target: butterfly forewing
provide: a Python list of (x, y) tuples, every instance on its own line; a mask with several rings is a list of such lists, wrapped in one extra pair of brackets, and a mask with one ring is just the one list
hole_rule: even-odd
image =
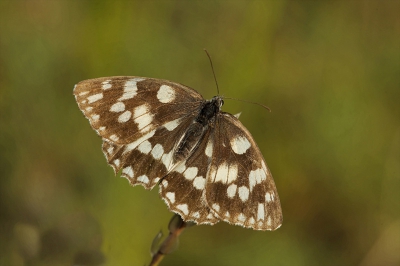
[(206, 187), (206, 201), (209, 207), (214, 211), (216, 216), (227, 222), (259, 230), (275, 230), (282, 224), (282, 215), (279, 197), (271, 174), (257, 145), (251, 135), (235, 116), (222, 112), (217, 115), (216, 125), (214, 130), (212, 154), (212, 161), (209, 168), (208, 177), (208, 181)]
[(199, 105), (205, 100), (195, 90), (180, 84), (158, 79), (145, 78), (139, 77), (107, 77), (87, 80), (78, 83), (74, 89), (74, 94), (80, 108), (84, 114), (89, 120), (91, 125), (102, 138), (106, 139), (118, 144), (130, 143), (162, 125), (173, 120), (189, 115), (198, 109)]

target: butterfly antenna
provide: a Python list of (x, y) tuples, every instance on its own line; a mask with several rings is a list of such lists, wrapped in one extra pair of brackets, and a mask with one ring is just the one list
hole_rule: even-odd
[(222, 97), (225, 99), (230, 99), (243, 102), (254, 104), (262, 107), (266, 109), (270, 112), (271, 112), (271, 109), (265, 105), (255, 102), (244, 100), (235, 98), (227, 97)]
[(219, 94), (219, 89), (215, 73), (213, 66), (212, 60), (207, 50), (204, 48), (204, 50), (206, 53), (209, 59), (211, 66), (214, 78), (216, 84), (218, 96)]

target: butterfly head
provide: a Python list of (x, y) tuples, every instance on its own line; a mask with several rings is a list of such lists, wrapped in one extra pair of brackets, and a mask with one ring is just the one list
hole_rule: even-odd
[(214, 106), (218, 108), (219, 111), (222, 107), (224, 103), (224, 102), (221, 96), (214, 96), (210, 101)]

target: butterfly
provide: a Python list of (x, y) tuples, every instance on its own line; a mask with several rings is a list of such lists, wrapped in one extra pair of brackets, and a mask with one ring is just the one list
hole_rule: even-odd
[(133, 186), (140, 185), (147, 189), (151, 189), (159, 183), (159, 194), (168, 206), (170, 210), (180, 215), (184, 221), (192, 221), (198, 224), (215, 224), (221, 220), (233, 224), (257, 230), (275, 230), (282, 225), (282, 212), (279, 198), (274, 181), (261, 152), (250, 133), (234, 115), (220, 110), (224, 103), (222, 96), (216, 96), (206, 101), (198, 92), (187, 86), (166, 80), (132, 76), (114, 76), (80, 81), (74, 88), (74, 94), (79, 107), (94, 129), (103, 140), (102, 148), (104, 155), (116, 174), (120, 172)]

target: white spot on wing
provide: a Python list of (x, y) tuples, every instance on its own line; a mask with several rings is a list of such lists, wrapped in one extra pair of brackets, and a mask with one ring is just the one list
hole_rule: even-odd
[(175, 92), (173, 88), (167, 85), (161, 85), (160, 89), (158, 90), (157, 97), (159, 101), (163, 103), (167, 103), (172, 102), (175, 98)]
[(114, 165), (117, 167), (119, 167), (120, 163), (120, 161), (121, 160), (118, 159), (114, 160)]
[(135, 121), (138, 125), (139, 130), (141, 130), (147, 126), (150, 125), (153, 120), (153, 116), (149, 111), (150, 107), (146, 104), (144, 104), (139, 106), (134, 109), (134, 119)]
[(243, 222), (247, 219), (246, 218), (243, 213), (241, 213), (237, 216), (237, 220), (241, 221), (239, 222)]
[(268, 192), (266, 192), (265, 197), (266, 202), (271, 202), (273, 199), (273, 195), (272, 195)]
[(255, 185), (260, 184), (264, 181), (266, 180), (266, 175), (264, 171), (265, 170), (261, 168), (259, 169), (255, 169), (257, 170), (250, 171), (249, 178), (249, 185), (250, 191), (252, 191)]
[(238, 173), (238, 168), (237, 164), (232, 164), (234, 165), (230, 165), (229, 168), (228, 178), (227, 182), (228, 184), (231, 183), (237, 179)]
[(175, 193), (173, 192), (170, 192), (166, 193), (166, 196), (171, 203), (173, 204), (175, 201)]
[(103, 98), (103, 93), (97, 93), (99, 94), (92, 95), (87, 98), (89, 104), (97, 101)]
[(240, 188), (239, 186), (238, 192), (240, 199), (244, 202), (246, 202), (249, 197), (249, 189), (245, 186), (241, 186)]
[(114, 141), (118, 141), (119, 140), (118, 136), (117, 136), (114, 134), (113, 134), (109, 137), (110, 139), (110, 140)]
[(201, 176), (197, 176), (194, 180), (193, 182), (193, 186), (197, 189), (201, 190), (205, 188), (205, 183), (206, 179)]
[(194, 212), (191, 216), (194, 218), (198, 219), (199, 217), (200, 219), (200, 213), (198, 212)]
[(140, 138), (133, 142), (126, 145), (123, 154), (130, 151), (134, 149), (140, 144), (144, 141), (150, 138), (151, 137), (155, 134), (155, 130), (154, 130), (144, 135)]
[(152, 150), (152, 146), (150, 142), (146, 140), (147, 141), (143, 141), (138, 147), (138, 150), (143, 153), (146, 154), (147, 154)]
[(213, 147), (213, 143), (211, 139), (210, 139), (207, 144), (205, 151), (205, 153), (208, 157), (212, 157)]
[(131, 117), (132, 113), (129, 111), (125, 111), (125, 112), (121, 114), (118, 118), (118, 122), (123, 123), (127, 122)]
[(173, 130), (180, 124), (181, 120), (179, 117), (178, 119), (176, 119), (172, 121), (168, 122), (163, 125), (168, 131), (172, 131)]
[(110, 112), (121, 112), (125, 110), (125, 104), (121, 102), (116, 102), (118, 103), (113, 104), (110, 109)]
[(137, 180), (137, 181), (147, 184), (149, 183), (149, 180), (147, 176), (146, 175), (142, 175), (138, 177)]
[(138, 90), (137, 86), (137, 82), (144, 80), (143, 78), (135, 78), (130, 80), (129, 79), (126, 83), (125, 82), (123, 95), (118, 99), (120, 100), (124, 100), (131, 99), (135, 96), (137, 95), (137, 90)]
[[(82, 91), (84, 92), (80, 92), (79, 95), (79, 96), (83, 96), (89, 93), (89, 91)], [(75, 86), (76, 86), (76, 85), (75, 84)]]
[(198, 168), (196, 167), (190, 167), (188, 168), (187, 168), (183, 175), (184, 175), (185, 178), (189, 180), (193, 180), (196, 176), (198, 172)]
[(219, 204), (215, 203), (212, 205), (212, 208), (217, 212), (219, 212), (220, 208)]
[(230, 142), (232, 149), (236, 154), (243, 154), (249, 149), (251, 145), (247, 138), (244, 136), (237, 136), (233, 138), (232, 138)]
[(164, 153), (161, 159), (162, 162), (167, 169), (167, 170), (171, 170), (173, 166), (172, 163), (171, 165), (173, 155), (173, 151), (172, 150), (168, 153)]
[(156, 144), (153, 149), (151, 153), (154, 159), (159, 160), (162, 156), (164, 152), (164, 150), (161, 144)]
[(236, 194), (237, 189), (237, 185), (235, 184), (231, 184), (227, 189), (227, 194), (229, 198), (233, 198)]
[(252, 217), (251, 217), (248, 222), (250, 225), (253, 225), (255, 222), (254, 218)]
[(161, 183), (165, 189), (166, 188), (168, 187), (168, 181), (164, 179), (163, 180)]
[[(223, 162), (218, 168), (214, 180), (214, 182), (221, 182), (225, 184), (227, 184), (231, 183), (237, 179), (238, 173), (238, 166), (235, 164), (228, 166), (229, 165), (225, 162)], [(211, 173), (214, 174), (212, 169)], [(213, 176), (212, 174), (211, 177)]]
[(188, 215), (189, 211), (188, 209), (188, 205), (186, 204), (179, 204), (181, 205), (177, 205), (176, 208), (180, 210), (186, 215)]
[(257, 216), (257, 220), (264, 220), (265, 216), (264, 209), (264, 205), (263, 203), (259, 203), (258, 206)]
[(102, 83), (102, 89), (105, 90), (109, 89), (113, 86), (109, 83), (111, 80), (107, 80), (103, 82)]
[(220, 182), (225, 183), (227, 182), (228, 170), (229, 169), (227, 163), (225, 162), (219, 166), (215, 177), (214, 182)]
[(100, 116), (101, 115), (95, 114), (94, 113), (91, 117), (91, 118), (93, 122), (97, 122), (99, 120)]
[(147, 104), (142, 104), (144, 105), (141, 105), (135, 108), (134, 113), (134, 118), (136, 118), (145, 114), (149, 111), (149, 108)]
[(133, 170), (131, 166), (129, 166), (125, 168), (122, 170), (122, 174), (123, 173), (130, 177), (131, 178), (133, 178), (134, 175)]

